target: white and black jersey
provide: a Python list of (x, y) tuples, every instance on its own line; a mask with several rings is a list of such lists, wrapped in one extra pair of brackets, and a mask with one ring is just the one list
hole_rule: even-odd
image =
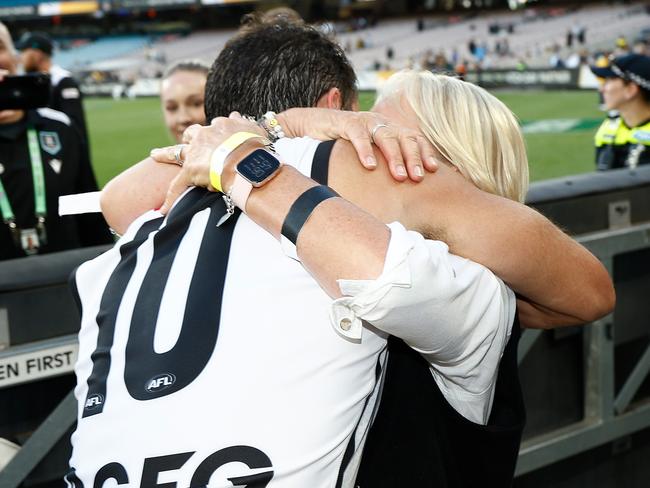
[(220, 227), (215, 226), (226, 210), (220, 195), (195, 188), (183, 197), (164, 221), (157, 212), (149, 212), (136, 221), (112, 250), (78, 268), (75, 281), (83, 312), (77, 373), (78, 427), (73, 436), (70, 482), (88, 487), (100, 486), (110, 477), (120, 484), (148, 487), (166, 481), (184, 487), (270, 486), (303, 488), (340, 486), (351, 454), (359, 448), (367, 425), (375, 403), (386, 339), (377, 333), (366, 334), (361, 344), (343, 340), (329, 325), (328, 308), (331, 301), (299, 263), (285, 256), (276, 240), (242, 214)]

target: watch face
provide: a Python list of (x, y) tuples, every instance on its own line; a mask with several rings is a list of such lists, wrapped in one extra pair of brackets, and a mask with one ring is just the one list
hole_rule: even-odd
[(280, 166), (278, 159), (268, 152), (262, 149), (257, 149), (241, 161), (237, 167), (237, 172), (255, 186), (260, 186), (273, 176)]

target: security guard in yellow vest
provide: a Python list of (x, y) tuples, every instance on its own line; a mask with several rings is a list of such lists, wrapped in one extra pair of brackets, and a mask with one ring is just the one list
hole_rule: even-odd
[(632, 54), (615, 58), (609, 67), (590, 67), (594, 74), (605, 79), (601, 89), (607, 110), (618, 110), (618, 116), (606, 119), (599, 128), (595, 137), (597, 170), (604, 170), (627, 167), (632, 168), (642, 164), (650, 164), (650, 57), (637, 54)]
[(595, 136), (597, 170), (603, 170), (626, 167), (632, 168), (642, 164), (650, 164), (650, 120), (639, 126), (631, 128), (627, 127), (620, 115), (613, 118), (609, 118), (602, 123)]

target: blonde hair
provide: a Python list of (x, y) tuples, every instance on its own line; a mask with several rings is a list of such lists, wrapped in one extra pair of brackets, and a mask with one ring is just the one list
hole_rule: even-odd
[(440, 153), (467, 178), (482, 190), (514, 200), (523, 202), (528, 188), (528, 164), (524, 141), (516, 117), (501, 101), (480, 87), (446, 75), (435, 74), (425, 71), (412, 71), (408, 70), (394, 74), (381, 89), (377, 103), (389, 100), (399, 103), (400, 99), (407, 101), (418, 117), (418, 124), (422, 132)]

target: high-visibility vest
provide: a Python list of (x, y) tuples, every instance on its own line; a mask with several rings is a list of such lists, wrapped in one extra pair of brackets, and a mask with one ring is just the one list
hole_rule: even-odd
[(638, 126), (630, 128), (626, 126), (620, 116), (613, 118), (608, 118), (600, 126), (595, 136), (595, 145), (597, 149), (597, 165), (599, 170), (627, 167), (635, 167), (642, 164), (650, 164), (650, 120)]

